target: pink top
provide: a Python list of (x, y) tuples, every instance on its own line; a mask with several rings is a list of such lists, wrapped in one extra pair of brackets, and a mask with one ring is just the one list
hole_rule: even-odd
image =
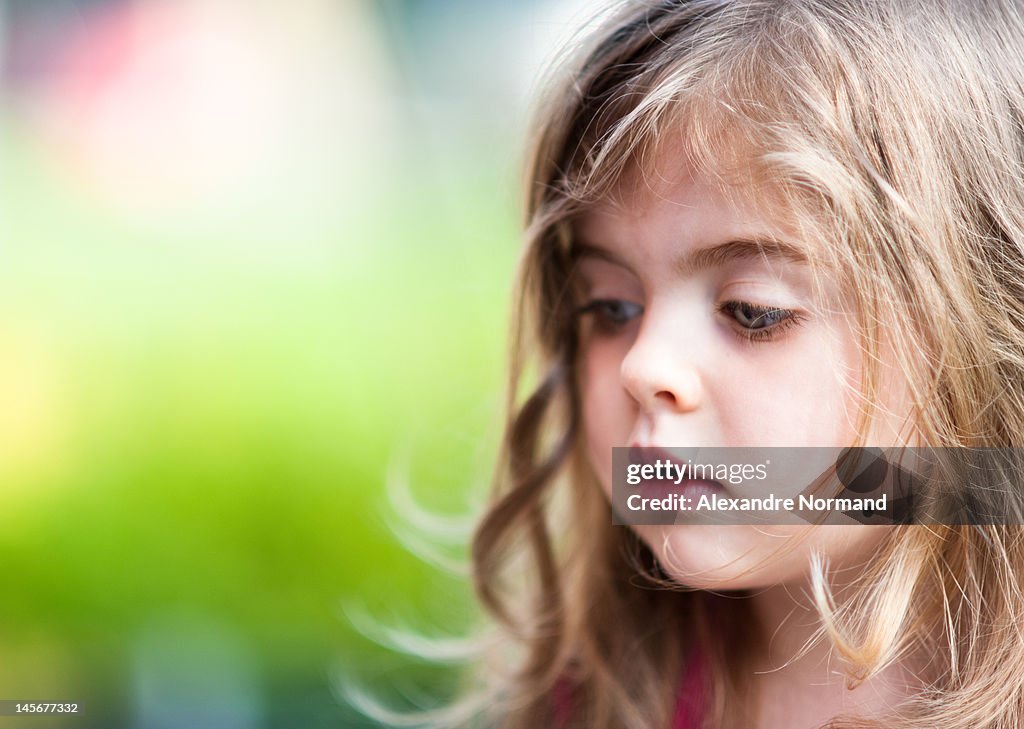
[[(687, 664), (680, 683), (671, 729), (700, 729), (703, 717), (706, 665), (706, 660), (703, 653), (698, 647), (691, 652), (691, 657)], [(555, 685), (553, 698), (556, 727), (565, 727), (571, 715), (573, 702), (572, 688), (567, 681), (561, 680)]]

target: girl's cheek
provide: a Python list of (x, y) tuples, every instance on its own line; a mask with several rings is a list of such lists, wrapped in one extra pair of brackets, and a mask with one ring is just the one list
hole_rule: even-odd
[(602, 480), (610, 480), (611, 468), (611, 449), (616, 446), (625, 446), (633, 427), (636, 415), (635, 406), (621, 383), (620, 373), (622, 360), (625, 354), (620, 347), (609, 341), (591, 344), (583, 353), (585, 359), (581, 370), (582, 380), (581, 385), (584, 435), (590, 457)]
[(850, 403), (847, 354), (830, 333), (809, 328), (795, 331), (793, 335), (776, 342), (743, 345), (742, 351), (715, 361), (708, 393), (730, 442), (722, 445), (831, 446), (848, 441), (848, 411)]

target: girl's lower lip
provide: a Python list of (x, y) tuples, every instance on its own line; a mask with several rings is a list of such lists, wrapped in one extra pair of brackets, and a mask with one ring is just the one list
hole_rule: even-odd
[(726, 493), (722, 484), (716, 481), (693, 479), (686, 479), (678, 483), (668, 480), (659, 480), (645, 481), (640, 488), (642, 495), (649, 498), (663, 498), (672, 494), (696, 500), (703, 496), (709, 496)]
[(724, 493), (725, 489), (718, 481), (696, 480), (688, 480), (678, 484), (683, 489), (679, 492), (684, 496), (695, 500), (703, 496), (710, 496)]

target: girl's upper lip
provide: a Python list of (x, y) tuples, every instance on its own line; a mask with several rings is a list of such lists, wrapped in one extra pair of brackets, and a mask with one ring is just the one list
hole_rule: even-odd
[[(690, 458), (695, 457), (697, 448), (680, 446), (670, 447), (638, 443), (634, 442), (629, 445), (629, 463), (654, 463), (658, 461), (669, 461), (675, 464), (683, 465)], [(726, 489), (726, 485), (718, 481), (708, 481), (718, 485), (721, 489)], [(686, 456), (678, 451), (691, 451)], [(691, 479), (686, 480), (704, 480), (702, 479)]]
[(683, 450), (682, 445), (674, 448), (649, 444), (633, 443), (629, 445), (631, 461), (635, 455), (641, 461), (660, 460), (670, 460), (674, 462), (685, 460), (676, 451)]

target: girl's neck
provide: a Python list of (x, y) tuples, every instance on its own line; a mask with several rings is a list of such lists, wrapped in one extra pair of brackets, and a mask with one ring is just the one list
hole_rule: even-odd
[(835, 652), (827, 636), (821, 637), (821, 619), (812, 602), (808, 586), (778, 586), (754, 592), (750, 599), (754, 614), (761, 627), (765, 642), (753, 665), (753, 682), (758, 703), (759, 729), (819, 727), (835, 716), (843, 714), (865, 717), (882, 717), (891, 712), (920, 685), (908, 661), (890, 666), (853, 689), (848, 689), (845, 661)]
[(762, 661), (768, 664), (767, 670), (780, 670), (784, 667), (796, 670), (807, 670), (813, 666), (815, 671), (828, 659), (830, 651), (825, 641), (814, 641), (821, 625), (820, 617), (811, 600), (806, 588), (802, 586), (780, 585), (754, 591), (749, 598), (753, 614), (761, 629), (764, 640)]

